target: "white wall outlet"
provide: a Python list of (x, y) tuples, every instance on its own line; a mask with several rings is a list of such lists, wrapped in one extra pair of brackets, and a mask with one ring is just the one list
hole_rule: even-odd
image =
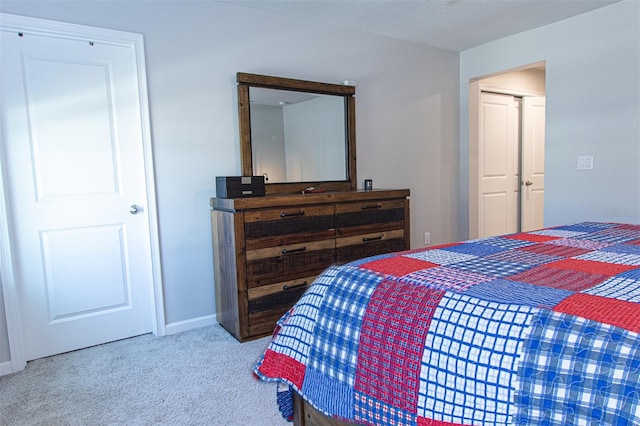
[(429, 245), (430, 243), (430, 232), (425, 232), (424, 235), (424, 243), (425, 245)]
[(593, 156), (578, 156), (577, 165), (577, 170), (593, 170)]

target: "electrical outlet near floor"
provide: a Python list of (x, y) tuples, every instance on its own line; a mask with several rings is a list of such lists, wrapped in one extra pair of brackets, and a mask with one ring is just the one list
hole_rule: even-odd
[(425, 232), (424, 235), (424, 243), (425, 245), (429, 245), (430, 243), (430, 232)]

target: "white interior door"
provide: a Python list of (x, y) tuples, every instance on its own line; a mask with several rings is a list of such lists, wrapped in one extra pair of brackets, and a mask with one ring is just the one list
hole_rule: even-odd
[(519, 104), (513, 96), (481, 92), (480, 99), (478, 145), (478, 191), (477, 224), (478, 238), (517, 232), (519, 225), (519, 189), (520, 185), (519, 168), (520, 147), (519, 142)]
[(545, 116), (546, 102), (544, 97), (524, 97), (522, 105), (522, 151), (521, 208), (521, 231), (525, 232), (543, 228), (544, 203), (545, 133)]
[(139, 91), (135, 62), (130, 47), (42, 35), (1, 31), (1, 66), (3, 143), (15, 267), (16, 290), (24, 354), (28, 360), (141, 334), (152, 331), (154, 310), (152, 252), (150, 241)]

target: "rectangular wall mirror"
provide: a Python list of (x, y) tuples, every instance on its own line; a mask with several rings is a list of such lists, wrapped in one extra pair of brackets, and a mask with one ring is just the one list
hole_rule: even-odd
[(237, 73), (240, 135), (243, 175), (265, 176), (266, 194), (299, 192), (311, 186), (327, 190), (356, 190), (355, 149), (355, 88), (351, 86), (322, 83), (243, 73)]

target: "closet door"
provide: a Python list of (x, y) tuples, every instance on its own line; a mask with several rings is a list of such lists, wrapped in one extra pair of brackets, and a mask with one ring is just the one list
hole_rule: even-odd
[(521, 200), (521, 231), (525, 232), (543, 228), (544, 206), (545, 136), (545, 114), (546, 106), (545, 97), (524, 97), (522, 105), (522, 157)]
[(29, 360), (145, 333), (152, 331), (154, 310), (152, 258), (139, 84), (132, 46), (71, 38), (42, 33), (8, 31), (3, 27), (1, 41), (2, 109), (4, 160), (15, 266), (15, 287), (25, 359)]
[(479, 128), (478, 173), (478, 237), (483, 237), (517, 232), (519, 225), (519, 191), (520, 187), (519, 166), (520, 149), (519, 142), (519, 103), (513, 96), (483, 92), (481, 96)]

